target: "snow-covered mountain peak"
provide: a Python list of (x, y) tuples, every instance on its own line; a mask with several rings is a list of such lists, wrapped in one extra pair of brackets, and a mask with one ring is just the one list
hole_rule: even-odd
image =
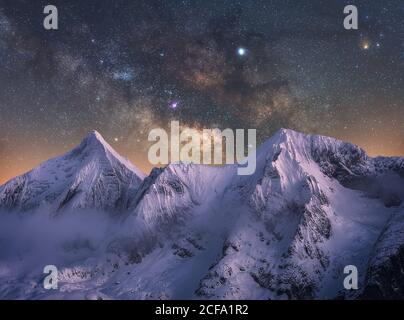
[(258, 148), (257, 152), (258, 156), (270, 153), (271, 157), (273, 152), (278, 153), (281, 148), (289, 152), (296, 153), (304, 153), (308, 152), (310, 147), (310, 143), (312, 136), (292, 130), (282, 128), (275, 133), (272, 137), (267, 140)]
[(131, 163), (129, 160), (123, 157), (117, 152), (114, 149), (103, 137), (98, 131), (94, 130), (87, 134), (87, 135), (78, 146), (65, 156), (67, 157), (74, 156), (79, 156), (82, 154), (88, 154), (95, 158), (102, 158), (106, 157), (111, 163), (116, 161), (135, 173), (139, 178), (143, 179), (145, 178), (145, 174)]
[(291, 158), (299, 162), (313, 161), (319, 163), (325, 162), (344, 165), (350, 164), (359, 165), (369, 161), (369, 157), (363, 149), (356, 145), (326, 136), (307, 134), (288, 129), (281, 128), (271, 138), (266, 141), (257, 149), (257, 158), (272, 160), (277, 157), (283, 152), (283, 154), (287, 153)]
[(88, 147), (102, 147), (106, 149), (112, 149), (112, 148), (105, 140), (99, 132), (95, 130), (91, 131), (86, 135), (82, 141), (82, 144), (84, 144)]
[(260, 149), (267, 149), (271, 145), (278, 144), (300, 152), (310, 152), (315, 150), (319, 148), (322, 150), (327, 149), (331, 152), (332, 151), (338, 151), (338, 149), (355, 149), (356, 151), (366, 157), (366, 152), (359, 147), (351, 143), (342, 141), (338, 139), (330, 137), (319, 135), (302, 133), (291, 129), (280, 128), (274, 135), (261, 145)]
[(56, 212), (66, 208), (99, 209), (106, 211), (121, 211), (126, 209), (129, 205), (130, 198), (135, 194), (145, 175), (128, 160), (120, 156), (104, 139), (97, 131), (91, 131), (77, 147), (64, 155), (48, 160), (33, 170), (8, 182), (0, 188), (0, 209), (26, 211), (51, 206), (47, 211)]

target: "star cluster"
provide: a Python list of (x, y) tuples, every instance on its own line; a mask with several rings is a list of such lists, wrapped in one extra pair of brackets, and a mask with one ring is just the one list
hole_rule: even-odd
[(404, 115), (404, 4), (400, 1), (349, 1), (359, 9), (359, 30), (345, 30), (343, 24), (345, 4), (338, 0), (288, 1), (173, 0), (157, 1), (121, 0), (51, 1), (59, 10), (59, 30), (48, 31), (43, 28), (43, 11), (46, 1), (4, 0), (0, 2), (0, 183), (35, 166), (42, 161), (71, 149), (89, 130), (97, 129), (120, 152), (146, 171), (151, 169), (147, 161), (148, 132), (155, 127), (167, 128), (171, 120), (179, 120), (182, 125), (197, 128), (257, 128), (259, 143), (281, 127), (333, 136), (359, 144), (373, 155), (404, 155)]

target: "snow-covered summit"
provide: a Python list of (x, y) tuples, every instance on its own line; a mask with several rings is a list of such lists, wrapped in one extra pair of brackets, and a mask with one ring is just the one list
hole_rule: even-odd
[(129, 199), (135, 193), (145, 175), (127, 160), (120, 156), (103, 138), (97, 131), (91, 131), (76, 148), (62, 156), (49, 160), (26, 174), (15, 178), (0, 187), (0, 208), (12, 210), (31, 210), (39, 208), (46, 208), (54, 213), (66, 208), (70, 208), (114, 210), (123, 210), (127, 207)]
[[(86, 149), (86, 151), (90, 152), (94, 152), (94, 155), (105, 156), (112, 161), (118, 160), (121, 163), (128, 169), (134, 172), (139, 178), (143, 179), (145, 178), (145, 174), (135, 166), (126, 158), (123, 157), (112, 148), (110, 144), (108, 144), (99, 132), (95, 130), (93, 130), (82, 140), (81, 144), (77, 147), (78, 151)], [(71, 152), (75, 153), (75, 149)]]

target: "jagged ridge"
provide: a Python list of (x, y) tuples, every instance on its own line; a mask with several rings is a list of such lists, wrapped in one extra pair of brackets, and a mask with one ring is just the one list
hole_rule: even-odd
[[(91, 272), (89, 284), (81, 294), (85, 296), (148, 299), (152, 298), (289, 299), (381, 297), (402, 297), (402, 254), (403, 246), (400, 228), (394, 221), (401, 221), (403, 216), (403, 158), (370, 158), (360, 147), (331, 138), (282, 129), (257, 149), (257, 170), (252, 176), (237, 176), (236, 166), (212, 167), (189, 164), (172, 164), (163, 169), (156, 169), (144, 180), (121, 158), (95, 133), (90, 134), (74, 151), (61, 158), (63, 163), (56, 171), (63, 173), (71, 162), (80, 163), (68, 184), (68, 189), (63, 183), (57, 197), (49, 198), (44, 202), (57, 207), (82, 206), (83, 202), (93, 208), (126, 210), (125, 229), (107, 246), (114, 259), (97, 256), (97, 267), (109, 275), (105, 279)], [(7, 197), (0, 196), (0, 203), (7, 203), (7, 208), (24, 209), (31, 198), (22, 196), (33, 190), (39, 194), (37, 203), (43, 204), (45, 196), (59, 184), (49, 184), (38, 171), (50, 171), (46, 164), (28, 174), (29, 178), (19, 177), (7, 184)], [(360, 290), (353, 294), (343, 289), (343, 266), (352, 264), (358, 267), (360, 278)], [(73, 286), (68, 277), (63, 284), (67, 289)], [(67, 269), (83, 267), (82, 263), (78, 262)], [(94, 193), (101, 197), (96, 201), (89, 201)], [(95, 262), (86, 262), (85, 267), (91, 269)], [(28, 187), (27, 181), (33, 181), (35, 188)], [(97, 168), (95, 177), (88, 173)], [(84, 183), (90, 187), (85, 189), (81, 187)], [(4, 185), (0, 192), (4, 195)]]

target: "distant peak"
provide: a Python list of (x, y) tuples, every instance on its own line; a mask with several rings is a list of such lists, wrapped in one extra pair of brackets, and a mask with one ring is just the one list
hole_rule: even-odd
[(283, 141), (286, 139), (289, 140), (293, 140), (297, 138), (309, 138), (312, 136), (307, 134), (290, 129), (285, 128), (281, 128), (274, 134), (270, 140), (273, 139), (277, 140), (278, 142)]
[(111, 146), (103, 137), (98, 131), (94, 130), (93, 130), (86, 135), (82, 141), (81, 146), (88, 148), (95, 149), (108, 150), (110, 151), (114, 149)]
[(106, 142), (105, 140), (99, 132), (95, 130), (93, 130), (89, 132), (84, 139), (85, 141), (92, 142), (98, 142), (104, 144), (106, 144)]
[(299, 134), (301, 135), (303, 135), (305, 134), (291, 129), (284, 128), (280, 128), (275, 135), (279, 134), (284, 135), (289, 135), (287, 136)]
[(93, 130), (89, 132), (88, 135), (91, 136), (102, 137), (100, 133), (96, 130)]
[(321, 154), (345, 154), (345, 153), (358, 155), (361, 157), (367, 157), (366, 152), (358, 146), (349, 142), (347, 142), (331, 137), (315, 134), (309, 134), (296, 131), (289, 129), (281, 128), (269, 139), (266, 141), (259, 147), (258, 152), (266, 153), (268, 150), (272, 150), (274, 146), (280, 146), (295, 156), (297, 154), (304, 155), (307, 159), (312, 153)]
[(134, 172), (142, 179), (144, 178), (144, 174), (137, 168), (127, 159), (119, 155), (114, 149), (103, 137), (98, 131), (92, 130), (87, 134), (78, 147), (79, 150), (86, 150), (91, 152), (95, 152), (94, 154), (100, 155), (104, 155), (110, 159), (115, 159), (124, 165), (129, 169)]

